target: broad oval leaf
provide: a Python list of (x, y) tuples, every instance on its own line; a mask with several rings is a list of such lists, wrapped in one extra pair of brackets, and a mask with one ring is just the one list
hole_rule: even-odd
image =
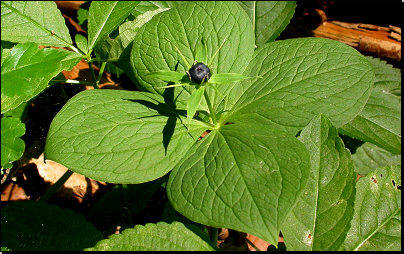
[(301, 251), (324, 251), (337, 250), (343, 243), (350, 226), (354, 211), (355, 189), (356, 175), (354, 172), (354, 164), (349, 150), (345, 148), (342, 140), (338, 135), (337, 130), (323, 114), (314, 118), (307, 127), (302, 130), (299, 139), (307, 148), (310, 154), (311, 160), (310, 178), (306, 188), (298, 200), (294, 208), (288, 216), (281, 230), (288, 250)]
[(357, 191), (355, 203), (355, 211), (351, 226), (344, 243), (343, 250), (356, 251), (401, 251), (401, 166), (388, 166), (378, 169), (364, 177), (360, 178), (357, 183)]
[(15, 108), (21, 104), (31, 99), (48, 87), (49, 81), (63, 70), (69, 70), (75, 66), (80, 60), (82, 56), (74, 52), (59, 49), (49, 48), (39, 49), (37, 44), (33, 43), (24, 43), (15, 46), (4, 60), (1, 67), (1, 111), (2, 113)]
[(86, 249), (88, 251), (214, 251), (213, 247), (203, 240), (196, 234), (179, 222), (174, 222), (170, 224), (163, 222), (159, 222), (156, 224), (149, 223), (144, 226), (142, 225), (137, 225), (133, 228), (124, 230), (120, 235), (112, 235), (107, 239), (98, 242), (95, 247)]
[(229, 95), (228, 110), (234, 111), (227, 115), (226, 121), (263, 121), (277, 128), (296, 133), (304, 127), (316, 115), (321, 113), (327, 116), (335, 126), (339, 127), (350, 121), (362, 110), (370, 95), (374, 79), (373, 67), (361, 54), (354, 49), (340, 42), (321, 38), (299, 38), (268, 43), (262, 48), (255, 51), (253, 59), (243, 75), (252, 77), (257, 76), (264, 77), (260, 79), (247, 79), (242, 81), (240, 85), (234, 86)]
[(309, 176), (309, 156), (303, 144), (294, 137), (282, 132), (261, 126), (237, 123), (223, 126), (218, 130), (214, 130), (191, 148), (183, 157), (183, 161), (176, 166), (171, 173), (167, 186), (167, 192), (170, 202), (177, 211), (193, 221), (206, 225), (219, 228), (228, 228), (252, 234), (268, 242), (277, 246), (279, 230), (286, 216), (305, 187)]
[(126, 183), (130, 184), (147, 182), (158, 178), (168, 173), (203, 132), (207, 128), (192, 122), (189, 133), (185, 125), (185, 111), (177, 112), (171, 101), (164, 100), (162, 96), (148, 93), (108, 90), (91, 90), (82, 92), (70, 99), (53, 120), (46, 140), (45, 153), (45, 158), (60, 163), (73, 171), (93, 179), (113, 183)]
[(237, 3), (239, 3), (248, 14), (252, 22), (255, 35), (256, 42), (255, 43), (257, 47), (262, 47), (265, 43), (274, 41), (286, 27), (289, 23), (295, 13), (296, 3), (295, 1), (241, 1)]
[[(161, 70), (184, 71), (188, 70), (185, 66), (193, 64), (197, 48), (203, 38), (206, 43), (208, 59), (210, 59), (224, 41), (223, 46), (213, 60), (213, 73), (242, 73), (246, 67), (246, 63), (251, 59), (254, 48), (254, 39), (250, 21), (246, 13), (236, 2), (199, 2), (182, 4), (162, 13), (155, 15), (152, 19), (139, 29), (134, 41), (131, 53), (131, 65), (134, 74), (129, 76), (138, 82), (141, 89), (162, 94), (162, 90), (156, 87), (166, 86), (166, 82), (156, 80), (144, 75), (150, 72)], [(186, 103), (194, 87), (176, 88), (175, 93), (180, 95), (177, 99), (177, 105), (185, 108)], [(223, 99), (212, 89), (208, 92), (214, 105)], [(186, 64), (177, 50), (177, 48), (185, 58)], [(219, 87), (220, 92), (226, 91), (228, 89)], [(203, 109), (207, 110), (206, 104)]]
[(90, 50), (93, 49), (98, 40), (100, 40), (104, 35), (108, 34), (118, 27), (130, 13), (139, 3), (141, 1), (93, 1), (89, 9), (88, 22), (88, 47)]
[(1, 39), (7, 41), (23, 43), (28, 42), (33, 42), (45, 46), (71, 46), (72, 43), (68, 29), (65, 24), (65, 20), (62, 16), (56, 5), (53, 1), (1, 1)]

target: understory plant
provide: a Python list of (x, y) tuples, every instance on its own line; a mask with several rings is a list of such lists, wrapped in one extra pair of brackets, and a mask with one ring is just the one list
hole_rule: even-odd
[[(60, 163), (69, 169), (66, 177), (75, 172), (98, 181), (121, 184), (97, 203), (86, 218), (44, 202), (56, 187), (38, 201), (29, 201), (7, 205), (2, 212), (2, 245), (12, 250), (31, 249), (62, 250), (217, 250), (217, 228), (226, 228), (254, 235), (277, 247), (281, 230), (287, 250), (401, 250), (401, 161), (401, 89), (400, 72), (378, 59), (363, 56), (354, 49), (340, 42), (319, 38), (302, 38), (274, 41), (292, 19), (296, 2), (94, 2), (86, 10), (79, 11), (79, 19), (87, 20), (88, 36), (76, 35), (74, 44), (60, 14), (53, 2), (2, 2), (2, 113), (9, 117), (2, 117), (2, 167), (19, 158), (23, 150), (4, 144), (5, 149), (16, 151), (3, 155), (3, 133), (22, 123), (11, 112), (37, 95), (58, 79), (57, 74), (76, 65), (83, 58), (88, 61), (93, 79), (91, 83), (96, 89), (81, 92), (69, 100), (54, 118), (47, 135), (44, 159)], [(121, 234), (101, 240), (108, 227), (120, 225), (122, 213), (132, 216), (141, 210), (155, 190), (161, 186), (165, 187), (168, 200), (160, 223), (128, 226)], [(139, 91), (97, 89), (104, 68), (126, 74), (136, 85)], [(344, 145), (341, 135), (365, 142), (353, 155)], [(22, 130), (6, 136), (17, 145)], [(101, 70), (97, 78), (92, 68), (92, 62), (99, 62)], [(377, 165), (368, 163), (369, 158), (382, 155), (385, 161), (376, 159)], [(122, 192), (126, 196), (122, 202), (116, 200)], [(31, 213), (29, 222), (21, 221), (28, 216), (23, 211)], [(54, 49), (47, 46), (66, 47), (71, 50)], [(38, 15), (38, 10), (46, 10), (44, 15)], [(357, 181), (357, 172), (364, 176)], [(64, 235), (53, 233), (62, 230)]]

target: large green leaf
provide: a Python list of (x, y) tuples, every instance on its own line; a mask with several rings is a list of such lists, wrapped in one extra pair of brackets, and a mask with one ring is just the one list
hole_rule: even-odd
[(252, 234), (277, 246), (279, 230), (286, 216), (305, 187), (309, 176), (309, 156), (304, 145), (293, 136), (262, 126), (237, 123), (223, 126), (218, 130), (214, 130), (191, 148), (183, 157), (182, 163), (178, 164), (171, 173), (167, 186), (167, 191), (169, 199), (175, 209), (182, 214), (193, 221), (206, 225), (221, 228), (228, 228)]
[(247, 13), (252, 21), (253, 27), (255, 34), (255, 45), (259, 47), (263, 46), (265, 43), (274, 41), (276, 39), (289, 23), (292, 18), (295, 11), (296, 6), (296, 2), (292, 1), (241, 1), (237, 3), (239, 3)]
[(170, 224), (164, 222), (160, 222), (156, 224), (149, 223), (144, 226), (138, 225), (131, 229), (127, 229), (122, 232), (122, 234), (109, 236), (109, 239), (103, 240), (97, 243), (96, 247), (85, 249), (89, 251), (213, 251), (214, 248), (204, 241), (196, 234), (187, 228), (180, 222), (174, 222)]
[(375, 69), (375, 86), (369, 99), (362, 112), (353, 120), (340, 128), (340, 132), (355, 138), (372, 143), (394, 154), (401, 154), (401, 74), (399, 69), (396, 69), (377, 58), (367, 57)]
[(88, 47), (91, 51), (95, 45), (103, 36), (108, 34), (118, 27), (130, 13), (139, 3), (141, 1), (93, 1), (90, 6), (88, 20)]
[(74, 52), (59, 49), (49, 48), (39, 49), (37, 44), (33, 43), (17, 44), (11, 51), (2, 63), (1, 70), (1, 111), (2, 113), (15, 108), (21, 104), (31, 99), (48, 87), (48, 82), (59, 73), (64, 70), (69, 70), (75, 66), (80, 60), (82, 56)]
[(396, 155), (389, 152), (377, 146), (367, 142), (357, 149), (355, 153), (352, 157), (355, 163), (355, 171), (359, 174), (364, 176), (373, 171), (377, 168), (380, 168), (389, 165), (394, 165), (401, 166), (401, 155)]
[(207, 128), (192, 121), (189, 133), (185, 125), (185, 111), (178, 113), (170, 101), (164, 101), (163, 97), (155, 94), (125, 91), (103, 90), (91, 90), (82, 92), (70, 99), (54, 119), (51, 125), (46, 141), (45, 158), (60, 163), (73, 171), (91, 178), (97, 180), (115, 183), (138, 183), (147, 182), (159, 178), (170, 171), (203, 132)]
[(337, 130), (325, 116), (321, 115), (313, 119), (308, 126), (303, 129), (299, 138), (306, 146), (310, 154), (311, 160), (311, 165), (310, 178), (303, 195), (301, 195), (293, 210), (288, 216), (281, 230), (288, 250), (301, 251), (324, 251), (337, 250), (342, 244), (349, 229), (354, 210), (355, 190), (356, 175), (354, 172), (354, 164), (351, 158), (350, 152), (344, 146), (343, 141), (339, 138)]
[[(242, 73), (246, 67), (246, 63), (250, 61), (254, 48), (254, 36), (250, 21), (246, 13), (237, 3), (231, 2), (201, 2), (183, 4), (155, 16), (139, 29), (134, 41), (131, 53), (130, 64), (134, 74), (129, 76), (139, 83), (140, 89), (162, 94), (164, 90), (155, 88), (164, 86), (168, 83), (149, 77), (144, 77), (147, 73), (160, 70), (170, 70), (185, 73), (188, 65), (192, 65), (195, 59), (197, 48), (203, 38), (206, 44), (209, 61), (224, 41), (223, 47), (219, 51), (210, 67), (213, 73)], [(185, 88), (179, 87), (175, 89), (176, 95), (180, 94), (177, 100), (177, 106), (185, 108), (186, 103), (193, 89), (193, 86)], [(207, 88), (210, 99), (215, 105), (223, 99), (212, 89)], [(222, 94), (227, 94), (231, 85), (217, 87)], [(187, 63), (184, 62), (177, 49), (181, 52)], [(208, 110), (203, 100), (202, 109)]]
[(401, 167), (397, 166), (387, 166), (378, 169), (364, 177), (359, 179), (357, 185), (357, 191), (355, 203), (355, 211), (349, 232), (343, 246), (345, 250), (378, 251), (401, 251)]
[(25, 126), (18, 118), (12, 117), (2, 117), (1, 120), (1, 168), (10, 168), (12, 165), (8, 163), (18, 160), (23, 154), (25, 149), (25, 143), (20, 137), (24, 135), (25, 131)]
[(187, 1), (141, 1), (134, 9), (132, 12), (132, 14), (136, 16), (143, 14), (149, 11), (153, 11), (159, 9), (165, 9), (169, 8), (174, 7), (182, 3), (184, 3)]
[(126, 47), (133, 41), (136, 34), (140, 27), (146, 23), (155, 15), (168, 9), (155, 9), (157, 10), (145, 12), (144, 14), (138, 16), (135, 20), (126, 22), (119, 26), (119, 35), (115, 39), (111, 39), (108, 34), (104, 36), (96, 46), (96, 52), (100, 54), (102, 58), (106, 59), (111, 58), (119, 58)]
[(14, 251), (81, 251), (85, 248), (91, 247), (98, 241), (102, 240), (102, 234), (89, 222), (84, 219), (84, 216), (75, 213), (68, 209), (62, 209), (56, 205), (50, 205), (42, 201), (34, 201), (30, 200), (22, 202), (14, 202), (9, 204), (2, 210), (1, 217), (1, 244)]
[(374, 78), (374, 71), (369, 62), (356, 50), (340, 42), (319, 38), (299, 38), (268, 43), (263, 47), (255, 51), (253, 59), (243, 75), (252, 77), (257, 76), (264, 77), (259, 79), (246, 79), (232, 89), (229, 95), (228, 109), (232, 111), (225, 120), (230, 121), (260, 121), (277, 128), (296, 133), (304, 127), (316, 115), (321, 113), (327, 116), (335, 126), (339, 127), (353, 119), (362, 109), (368, 99), (371, 92)]
[(33, 42), (45, 46), (70, 46), (72, 43), (68, 29), (65, 24), (65, 20), (62, 16), (56, 5), (53, 1), (1, 1), (1, 39), (7, 41), (24, 43), (25, 42)]
[(339, 131), (343, 134), (365, 141), (372, 143), (394, 154), (401, 154), (401, 100), (397, 99), (394, 95), (382, 93), (376, 89), (374, 89), (365, 107), (355, 119), (341, 127)]

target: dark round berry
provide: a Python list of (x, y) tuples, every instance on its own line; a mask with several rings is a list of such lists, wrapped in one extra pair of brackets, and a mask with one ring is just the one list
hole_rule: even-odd
[(210, 70), (205, 64), (201, 63), (197, 63), (189, 70), (189, 74), (190, 76), (192, 81), (197, 84), (201, 84), (201, 83), (204, 79), (206, 76), (205, 83), (211, 76)]

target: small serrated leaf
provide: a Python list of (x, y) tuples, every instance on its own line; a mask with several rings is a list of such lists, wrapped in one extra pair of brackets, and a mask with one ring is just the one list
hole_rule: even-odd
[(355, 203), (355, 211), (351, 226), (344, 243), (343, 250), (354, 251), (401, 251), (401, 166), (385, 166), (387, 167), (379, 168), (366, 176), (359, 179), (356, 187), (357, 191)]
[(7, 57), (3, 62), (1, 68), (1, 79), (2, 83), (1, 88), (1, 111), (2, 113), (15, 108), (37, 95), (48, 87), (48, 82), (63, 70), (69, 70), (81, 60), (82, 56), (74, 52), (59, 49), (49, 48), (39, 49), (37, 44), (33, 43), (17, 44), (11, 51)]
[(111, 235), (108, 239), (98, 242), (95, 247), (86, 249), (88, 251), (169, 251), (213, 251), (214, 248), (204, 241), (196, 234), (179, 222), (174, 222), (170, 224), (163, 222), (159, 222), (156, 224), (149, 223), (144, 226), (138, 225), (133, 228), (124, 230), (120, 235)]
[(20, 137), (25, 134), (25, 126), (18, 118), (12, 117), (2, 117), (1, 120), (1, 166), (3, 167), (9, 163), (17, 160), (23, 155), (25, 148), (25, 143)]
[(1, 217), (1, 245), (9, 248), (14, 251), (81, 251), (85, 248), (93, 246), (99, 241), (103, 239), (102, 234), (89, 222), (84, 219), (84, 216), (78, 214), (68, 209), (63, 209), (56, 205), (49, 205), (47, 202), (29, 200), (22, 202), (13, 202), (9, 204), (2, 210)]
[(367, 175), (368, 173), (373, 171), (377, 168), (380, 168), (389, 165), (394, 165), (401, 166), (401, 155), (396, 155), (389, 152), (371, 143), (367, 142), (357, 149), (355, 153), (352, 157), (355, 163), (355, 172), (363, 176)]
[(401, 99), (394, 95), (388, 93), (384, 93), (375, 87), (372, 92), (370, 97), (363, 110), (351, 121), (343, 126), (339, 129), (340, 133), (356, 138), (363, 141), (372, 143), (394, 154), (401, 154)]
[(80, 34), (76, 34), (75, 38), (75, 42), (76, 42), (78, 48), (86, 54), (88, 53), (88, 44), (87, 40), (84, 36)]

